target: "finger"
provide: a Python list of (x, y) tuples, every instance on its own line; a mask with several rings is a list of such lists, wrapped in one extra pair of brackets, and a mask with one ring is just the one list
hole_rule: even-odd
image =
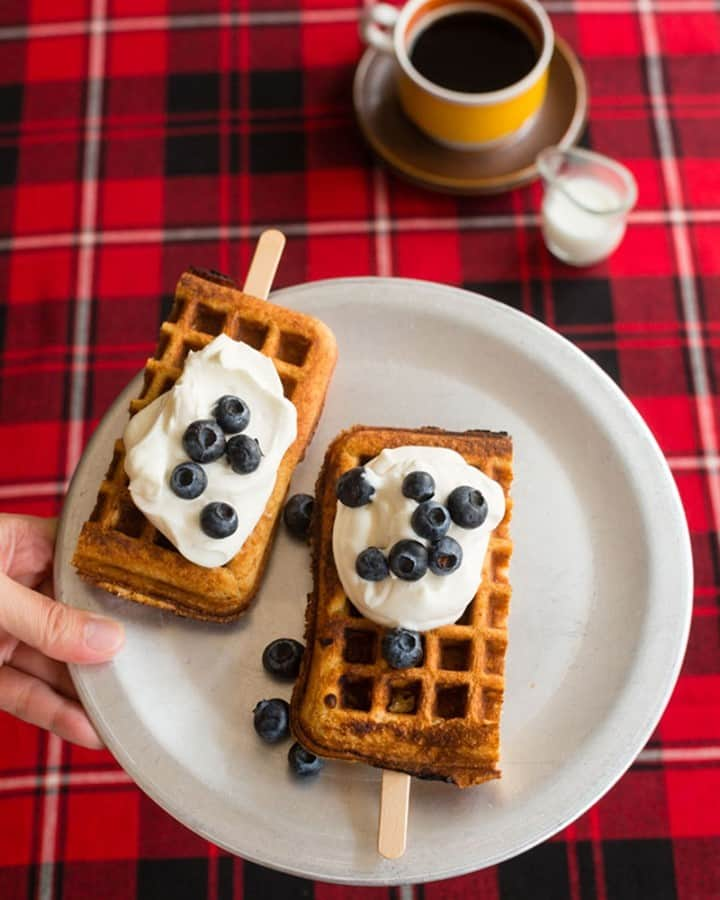
[(56, 520), (28, 516), (0, 514), (0, 570), (24, 584), (34, 587), (48, 572), (52, 563), (56, 526)]
[(60, 696), (46, 684), (31, 676), (16, 670), (9, 666), (5, 666), (0, 671), (0, 709), (5, 711), (16, 717), (50, 731), (64, 739), (91, 749), (101, 749), (103, 744), (80, 705), (76, 702)]
[(67, 662), (89, 663), (105, 661), (113, 656), (122, 645), (124, 638), (124, 630), (121, 624), (112, 620), (69, 607), (21, 585), (0, 573), (0, 627), (22, 642), (36, 648), (51, 658)]
[(15, 669), (33, 676), (46, 683), (63, 696), (69, 699), (77, 700), (78, 696), (66, 664), (57, 661), (49, 658), (38, 651), (24, 644), (20, 644), (12, 655), (8, 663)]

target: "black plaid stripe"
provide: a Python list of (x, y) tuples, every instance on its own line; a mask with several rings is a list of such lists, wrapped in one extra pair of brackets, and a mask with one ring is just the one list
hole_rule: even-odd
[(552, 285), (555, 323), (558, 327), (577, 324), (608, 325), (613, 322), (613, 310), (611, 284), (607, 279), (591, 278), (584, 278), (579, 284), (577, 280), (554, 279)]
[(137, 864), (137, 883), (136, 900), (170, 900), (206, 900), (208, 884), (208, 859), (149, 859), (139, 860)]
[(243, 881), (245, 898), (264, 898), (264, 900), (313, 900), (313, 882), (246, 862), (244, 866)]
[(567, 848), (563, 843), (546, 843), (499, 865), (498, 880), (501, 900), (520, 900), (525, 897), (534, 900), (569, 900), (570, 896), (568, 881)]
[(0, 123), (12, 124), (19, 123), (22, 117), (23, 93), (23, 84), (8, 84), (4, 85), (0, 84)]
[(194, 113), (208, 113), (217, 112), (220, 106), (220, 77), (218, 73), (207, 72), (208, 73), (174, 74), (170, 75), (167, 80), (167, 110), (170, 115), (182, 115)]
[(678, 900), (675, 888), (675, 876), (672, 844), (671, 840), (637, 840), (632, 842), (620, 841), (604, 841), (602, 850), (603, 854), (608, 900), (639, 900), (639, 898), (652, 898), (652, 900)]
[(264, 109), (281, 109), (294, 110), (302, 107), (303, 97), (302, 74), (296, 70), (257, 70), (250, 73), (250, 101), (253, 108)]

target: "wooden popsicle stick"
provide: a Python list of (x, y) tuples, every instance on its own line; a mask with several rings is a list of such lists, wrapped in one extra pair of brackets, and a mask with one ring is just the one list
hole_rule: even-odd
[(382, 779), (378, 836), (378, 852), (383, 856), (389, 859), (395, 859), (400, 857), (404, 854), (406, 846), (410, 781), (410, 776), (402, 772), (383, 770)]
[(243, 292), (261, 299), (267, 299), (286, 241), (284, 234), (272, 228), (261, 233), (252, 259), (247, 274), (243, 288)]

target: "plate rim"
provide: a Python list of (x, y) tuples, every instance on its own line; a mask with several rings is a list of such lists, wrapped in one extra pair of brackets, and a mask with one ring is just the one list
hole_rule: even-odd
[[(358, 877), (330, 875), (310, 865), (299, 868), (267, 860), (243, 850), (241, 854), (226, 842), (220, 840), (201, 824), (192, 821), (192, 817), (176, 811), (151, 780), (145, 777), (132, 758), (116, 740), (93, 698), (85, 677), (92, 681), (92, 671), (86, 667), (70, 664), (71, 676), (83, 705), (112, 755), (140, 789), (172, 817), (210, 842), (245, 860), (283, 872), (313, 880), (361, 886), (397, 885), (447, 879), (483, 869), (513, 858), (546, 841), (582, 815), (610, 790), (628, 770), (656, 727), (666, 708), (675, 687), (686, 652), (692, 618), (694, 573), (689, 528), (677, 485), (662, 450), (649, 427), (625, 393), (596, 362), (561, 334), (533, 317), (488, 296), (451, 285), (421, 279), (369, 276), (354, 276), (313, 280), (272, 291), (271, 299), (275, 301), (313, 287), (332, 287), (353, 284), (374, 287), (390, 282), (451, 292), (481, 305), (489, 304), (501, 315), (530, 329), (580, 361), (633, 421), (636, 429), (634, 439), (641, 435), (663, 474), (663, 488), (679, 514), (674, 521), (682, 549), (683, 617), (673, 663), (666, 670), (665, 684), (636, 739), (625, 751), (626, 757), (603, 784), (595, 787), (592, 798), (567, 815), (544, 826), (535, 834), (511, 849), (491, 856), (478, 868), (476, 864), (460, 865), (426, 875), (417, 882), (390, 869), (379, 878), (369, 875)], [(118, 406), (126, 401), (142, 370), (131, 378), (95, 427), (69, 484), (58, 526), (54, 574), (57, 598), (62, 602), (64, 572), (71, 568), (69, 554), (65, 553), (71, 495), (83, 460), (90, 455), (106, 420), (114, 415)]]

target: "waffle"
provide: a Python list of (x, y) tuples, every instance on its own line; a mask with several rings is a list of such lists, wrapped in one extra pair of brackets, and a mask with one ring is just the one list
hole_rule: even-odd
[(124, 467), (125, 452), (122, 440), (117, 441), (112, 461), (101, 485), (93, 513), (82, 529), (72, 562), (84, 578), (114, 594), (192, 618), (224, 622), (238, 617), (248, 606), (259, 587), (291, 476), (315, 431), (337, 355), (334, 337), (326, 326), (314, 318), (243, 293), (232, 280), (217, 273), (191, 269), (180, 276), (170, 317), (162, 324), (156, 352), (146, 365), (141, 395), (129, 404), (132, 416), (174, 385), (189, 351), (201, 349), (222, 332), (254, 347), (273, 360), (286, 395), (297, 407), (297, 437), (281, 460), (274, 489), (259, 521), (236, 556), (225, 567), (205, 568), (186, 560), (132, 503)]
[[(358, 426), (341, 434), (329, 448), (317, 483), (313, 539), (313, 589), (306, 612), (306, 652), (291, 703), (292, 728), (299, 742), (318, 755), (358, 761), (419, 776), (449, 781), (463, 787), (499, 777), (499, 722), (504, 690), (504, 660), (507, 641), (507, 619), (511, 590), (507, 575), (512, 546), (508, 531), (512, 502), (508, 494), (512, 478), (512, 441), (506, 434), (481, 431), (454, 433), (435, 429), (405, 430)], [(505, 517), (492, 533), (483, 567), (483, 582), (461, 618), (454, 624), (433, 629), (423, 634), (424, 660), (420, 667), (403, 670), (390, 669), (379, 651), (385, 628), (362, 616), (345, 596), (332, 556), (332, 534), (336, 508), (335, 485), (342, 472), (367, 462), (386, 448), (420, 445), (451, 448), (503, 486), (507, 505)]]

